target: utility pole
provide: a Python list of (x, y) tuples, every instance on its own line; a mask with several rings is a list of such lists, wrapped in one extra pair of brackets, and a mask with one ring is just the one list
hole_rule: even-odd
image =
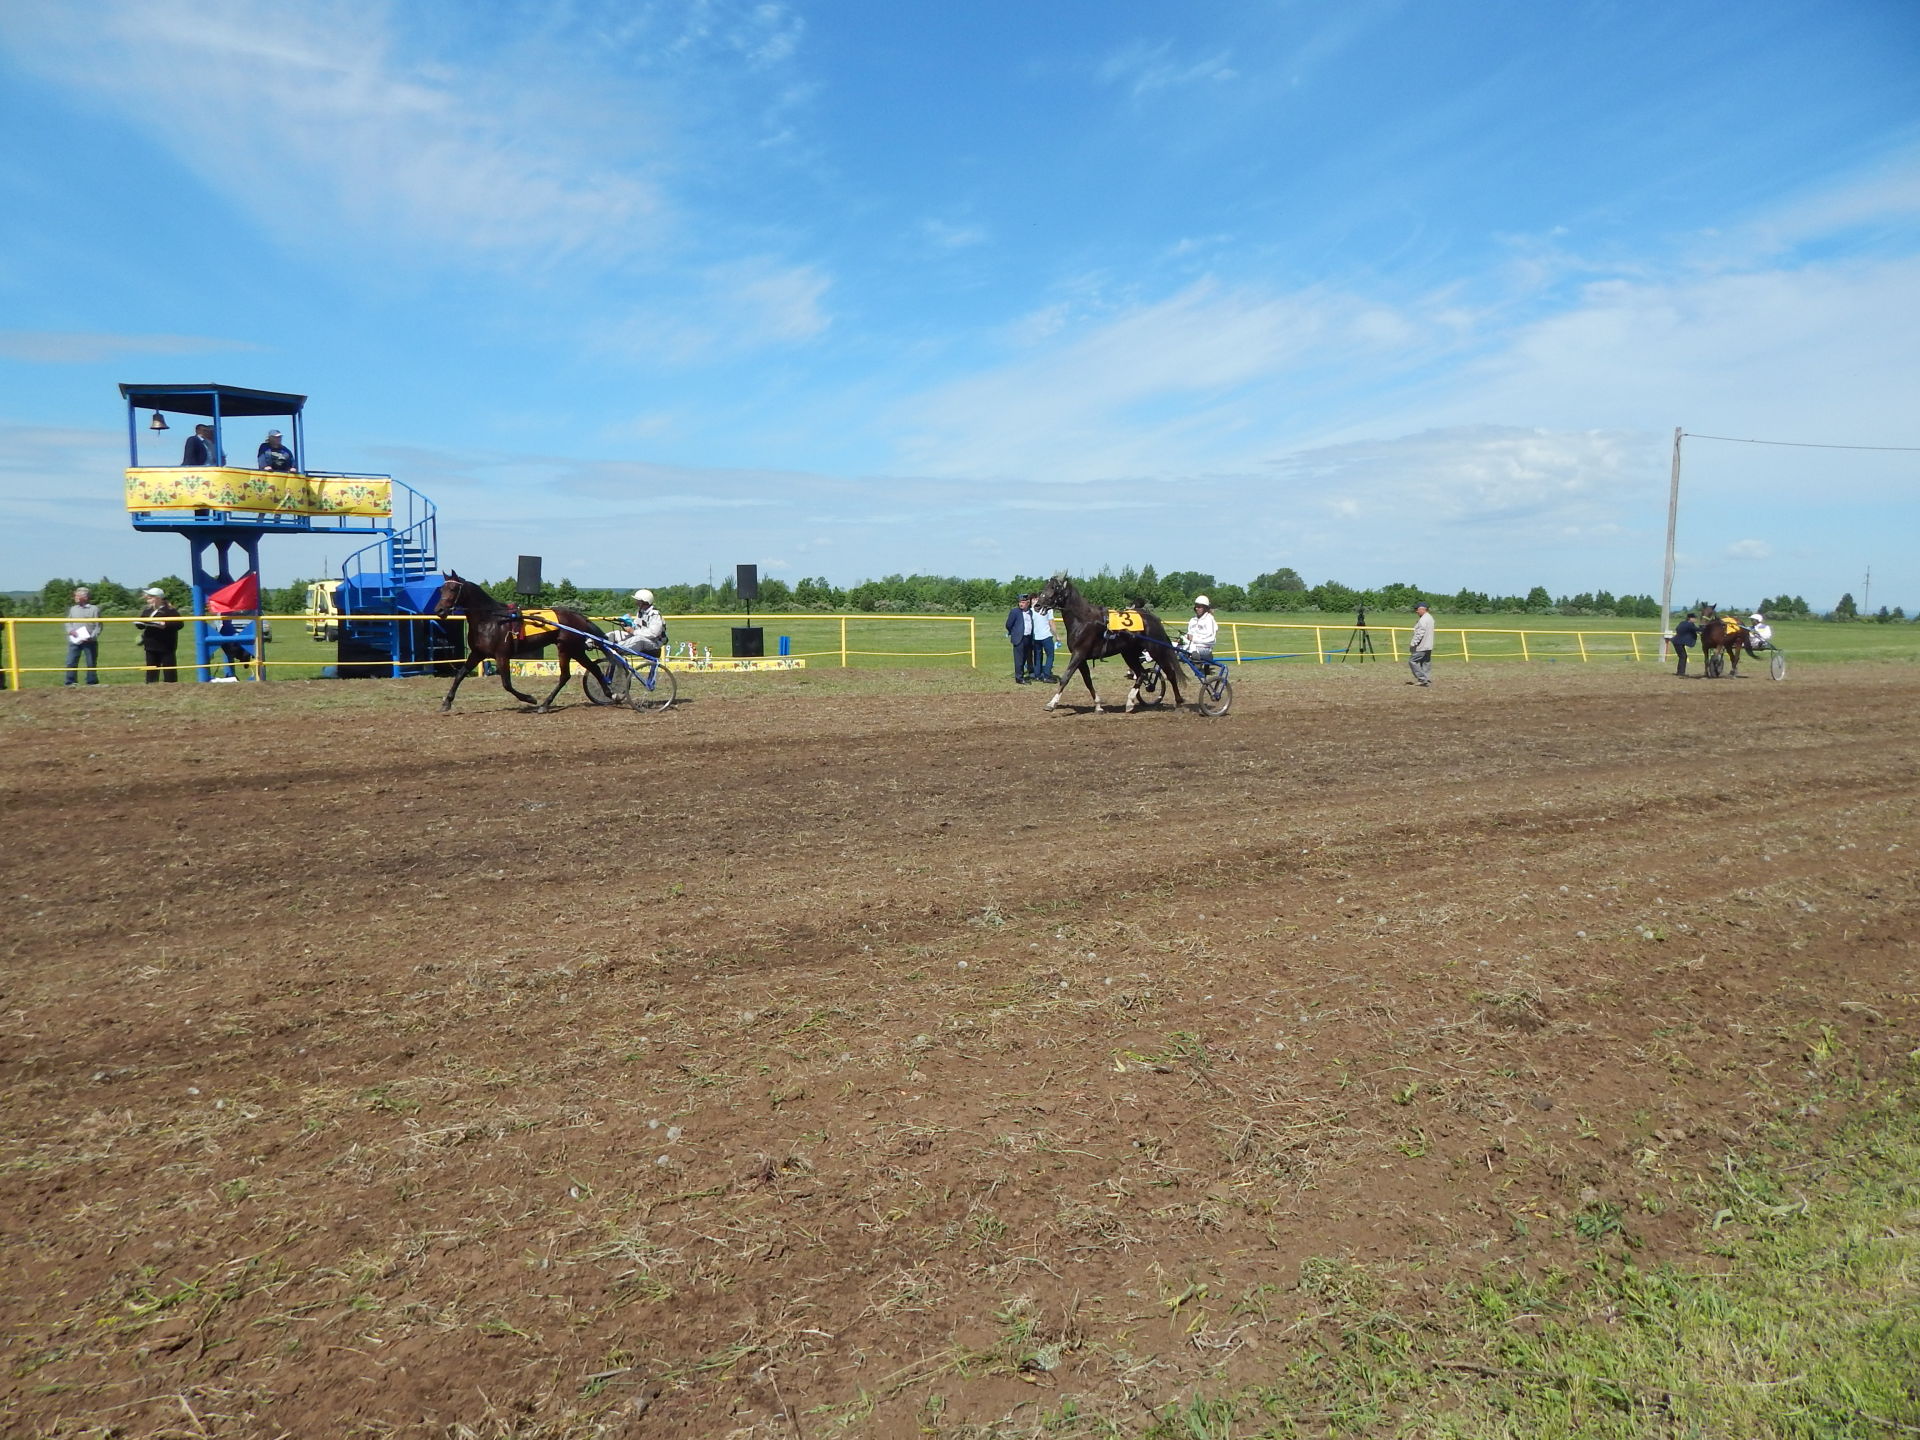
[(1866, 571), (1863, 587), (1863, 596), (1860, 608), (1863, 615), (1871, 615), (1870, 597), (1871, 593), (1871, 568), (1869, 564)]
[(1675, 564), (1675, 546), (1683, 432), (1681, 426), (1674, 429), (1663, 585), (1661, 599), (1663, 636), (1672, 634), (1671, 611), (1671, 598)]

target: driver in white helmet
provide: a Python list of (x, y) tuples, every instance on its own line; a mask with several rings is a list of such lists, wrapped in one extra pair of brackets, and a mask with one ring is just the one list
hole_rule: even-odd
[(635, 603), (635, 614), (620, 616), (622, 628), (611, 637), (624, 648), (658, 657), (667, 633), (664, 619), (654, 604), (654, 596), (650, 590), (642, 588), (633, 592), (632, 598)]
[(1771, 647), (1772, 629), (1761, 613), (1756, 612), (1750, 616), (1748, 649), (1755, 653)]
[(1194, 613), (1180, 642), (1181, 646), (1195, 662), (1203, 665), (1212, 658), (1212, 651), (1218, 635), (1218, 620), (1213, 616), (1210, 598), (1204, 594), (1194, 597)]

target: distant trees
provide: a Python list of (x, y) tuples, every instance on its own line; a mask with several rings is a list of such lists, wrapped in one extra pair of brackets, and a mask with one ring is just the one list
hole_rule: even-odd
[[(1168, 615), (1183, 616), (1195, 595), (1208, 594), (1217, 611), (1277, 615), (1300, 612), (1349, 615), (1358, 608), (1404, 614), (1423, 601), (1447, 616), (1550, 614), (1658, 620), (1661, 610), (1655, 597), (1598, 589), (1556, 597), (1539, 584), (1520, 594), (1500, 595), (1464, 587), (1448, 595), (1402, 580), (1362, 589), (1329, 578), (1309, 587), (1296, 569), (1281, 566), (1242, 585), (1193, 568), (1160, 573), (1150, 564), (1074, 577), (1081, 592), (1097, 605), (1122, 606), (1143, 603)], [(768, 613), (958, 614), (1005, 610), (1023, 593), (1040, 590), (1046, 577), (1017, 575), (1008, 579), (895, 573), (840, 588), (821, 576), (787, 580), (763, 575), (753, 610)], [(184, 612), (191, 595), (186, 581), (171, 575), (132, 588), (106, 578), (89, 582), (56, 577), (35, 592), (11, 596), (13, 614), (64, 615), (74, 588), (86, 584), (107, 614), (133, 614), (145, 584), (158, 584)], [(657, 606), (671, 614), (740, 613), (745, 607), (730, 576), (718, 583), (652, 583)], [(581, 586), (566, 578), (546, 584), (531, 604), (570, 606), (596, 615), (616, 615), (632, 610), (631, 589)], [(308, 579), (262, 591), (262, 608), (268, 613), (299, 613), (305, 610)], [(1808, 618), (1814, 614), (1803, 597), (1783, 594), (1761, 600), (1757, 608), (1773, 619)], [(513, 576), (485, 583), (484, 588), (499, 601), (520, 601)], [(1861, 619), (1853, 596), (1843, 595), (1830, 619)], [(1908, 618), (1899, 608), (1883, 608), (1869, 618), (1891, 624)]]

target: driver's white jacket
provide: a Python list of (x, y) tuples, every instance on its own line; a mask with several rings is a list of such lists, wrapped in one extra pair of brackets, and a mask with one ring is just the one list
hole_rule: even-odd
[(1770, 625), (1764, 622), (1751, 626), (1750, 633), (1756, 646), (1763, 646), (1771, 642), (1773, 632)]
[(1193, 651), (1211, 652), (1218, 635), (1219, 623), (1210, 610), (1190, 618), (1183, 640), (1186, 648)]
[(638, 643), (658, 647), (666, 632), (664, 618), (656, 607), (649, 606), (637, 616), (627, 616), (621, 617), (627, 622), (628, 630), (624, 643)]

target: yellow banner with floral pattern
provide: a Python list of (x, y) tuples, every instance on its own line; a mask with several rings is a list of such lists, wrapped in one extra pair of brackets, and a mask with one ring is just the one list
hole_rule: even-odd
[(232, 468), (172, 468), (142, 467), (126, 469), (126, 506), (129, 511), (197, 509), (253, 511), (280, 514), (384, 516), (392, 514), (392, 480), (386, 477), (318, 477)]

